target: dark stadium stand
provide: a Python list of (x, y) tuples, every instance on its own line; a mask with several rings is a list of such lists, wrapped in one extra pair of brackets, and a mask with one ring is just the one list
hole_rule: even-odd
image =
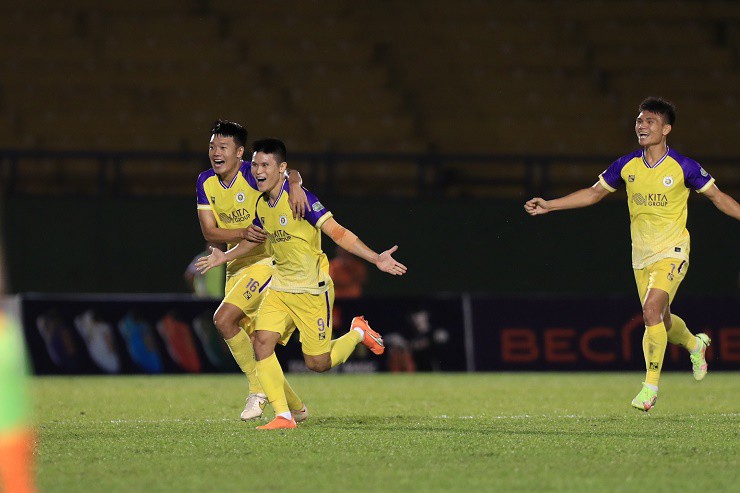
[[(258, 3), (218, 0), (116, 1), (112, 2), (39, 0), (14, 4), (0, 20), (0, 149), (63, 151), (160, 151), (205, 153), (210, 125), (218, 117), (245, 122), (251, 137), (278, 136), (296, 153), (359, 153), (368, 157), (350, 162), (316, 156), (301, 163), (310, 179), (330, 180), (336, 186), (359, 179), (369, 184), (364, 193), (416, 196), (426, 186), (454, 197), (469, 183), (465, 196), (516, 197), (534, 191), (567, 189), (587, 183), (614, 158), (635, 147), (632, 129), (637, 104), (646, 95), (662, 95), (679, 105), (678, 119), (669, 144), (706, 164), (731, 193), (740, 191), (740, 167), (714, 164), (715, 160), (740, 156), (740, 63), (740, 5), (727, 1), (518, 1), (493, 3), (483, 0), (433, 1), (387, 0), (368, 2), (290, 0)], [(191, 178), (160, 183), (186, 167), (177, 161), (148, 166), (119, 157), (85, 160), (23, 157), (1, 153), (0, 189), (9, 192), (9, 178), (36, 183), (12, 190), (17, 193), (70, 193), (61, 184), (73, 184), (77, 193), (100, 193), (100, 184), (120, 176), (122, 193), (192, 194)], [(463, 154), (520, 156), (507, 162), (491, 160), (465, 166), (454, 157)], [(542, 156), (592, 156), (582, 164), (552, 163)], [(371, 153), (398, 153), (397, 162), (379, 162)], [(544, 180), (531, 170), (533, 159), (547, 168)], [(189, 167), (203, 165), (188, 155)]]

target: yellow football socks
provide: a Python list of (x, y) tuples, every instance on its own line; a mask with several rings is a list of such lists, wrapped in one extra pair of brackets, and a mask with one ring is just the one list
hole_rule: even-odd
[(657, 387), (661, 371), (668, 339), (666, 329), (664, 323), (660, 323), (652, 326), (646, 326), (646, 330), (643, 339), (643, 348), (646, 365), (646, 376), (645, 383)]
[(353, 352), (355, 348), (362, 340), (362, 336), (357, 330), (350, 330), (347, 334), (337, 339), (331, 341), (331, 352), (330, 350), (331, 364), (332, 368), (345, 362)]
[(688, 329), (685, 321), (675, 314), (671, 314), (672, 326), (670, 330), (667, 334), (669, 343), (682, 346), (689, 351), (694, 351), (697, 347), (697, 339)]
[(303, 405), (302, 401), (295, 392), (292, 388), (287, 379), (284, 379), (284, 391), (286, 398), (287, 403), (290, 409), (298, 411), (302, 409)]
[(240, 329), (239, 333), (234, 337), (225, 340), (233, 356), (240, 368), (245, 374), (249, 382), (249, 393), (263, 393), (264, 392), (256, 373), (256, 362), (253, 349), (250, 338), (245, 331)]
[(256, 362), (256, 367), (260, 382), (269, 402), (272, 406), (276, 416), (283, 413), (289, 413), (290, 411), (287, 401), (285, 390), (285, 380), (283, 372), (274, 352), (268, 358)]

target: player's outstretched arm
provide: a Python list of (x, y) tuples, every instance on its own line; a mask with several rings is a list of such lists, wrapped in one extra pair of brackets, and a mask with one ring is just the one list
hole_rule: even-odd
[(524, 208), (527, 213), (533, 216), (545, 214), (552, 211), (585, 207), (590, 206), (598, 202), (611, 193), (598, 182), (591, 187), (579, 190), (561, 198), (551, 200), (547, 200), (537, 197), (531, 199), (525, 203)]
[(713, 203), (718, 209), (727, 215), (736, 219), (740, 220), (740, 204), (732, 197), (719, 190), (717, 186), (713, 185), (707, 190), (704, 193)]
[(407, 270), (406, 266), (395, 260), (391, 255), (398, 249), (397, 245), (379, 254), (374, 251), (367, 246), (353, 233), (339, 224), (335, 219), (329, 217), (320, 228), (326, 234), (337, 244), (349, 252), (375, 265), (381, 271), (394, 275), (401, 275), (405, 274)]
[(237, 258), (245, 255), (254, 248), (258, 243), (243, 240), (228, 251), (224, 252), (217, 248), (209, 247), (211, 251), (211, 254), (205, 257), (201, 257), (196, 261), (195, 265), (199, 272), (202, 274), (213, 268), (224, 264)]

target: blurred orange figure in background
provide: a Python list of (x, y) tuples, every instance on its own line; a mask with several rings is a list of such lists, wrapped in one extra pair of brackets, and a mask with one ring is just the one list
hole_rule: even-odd
[(334, 283), (335, 299), (358, 298), (362, 296), (363, 288), (367, 278), (367, 268), (364, 262), (341, 247), (336, 246), (336, 255), (329, 263), (329, 274)]

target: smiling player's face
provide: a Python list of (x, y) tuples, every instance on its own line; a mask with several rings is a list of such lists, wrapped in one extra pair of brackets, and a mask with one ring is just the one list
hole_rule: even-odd
[(663, 118), (660, 114), (654, 113), (650, 111), (642, 111), (638, 116), (636, 120), (635, 129), (639, 144), (644, 147), (660, 144), (662, 140), (671, 130), (671, 125), (664, 123)]
[(244, 151), (243, 147), (238, 147), (231, 136), (228, 137), (216, 134), (212, 136), (209, 145), (209, 157), (211, 165), (214, 170), (222, 179), (222, 180), (232, 178), (240, 166), (241, 158)]
[(286, 162), (278, 163), (274, 154), (267, 154), (263, 152), (257, 152), (253, 154), (251, 168), (252, 174), (256, 180), (259, 191), (264, 192), (269, 192), (272, 196), (276, 195), (282, 185), (282, 181), (287, 164)]

